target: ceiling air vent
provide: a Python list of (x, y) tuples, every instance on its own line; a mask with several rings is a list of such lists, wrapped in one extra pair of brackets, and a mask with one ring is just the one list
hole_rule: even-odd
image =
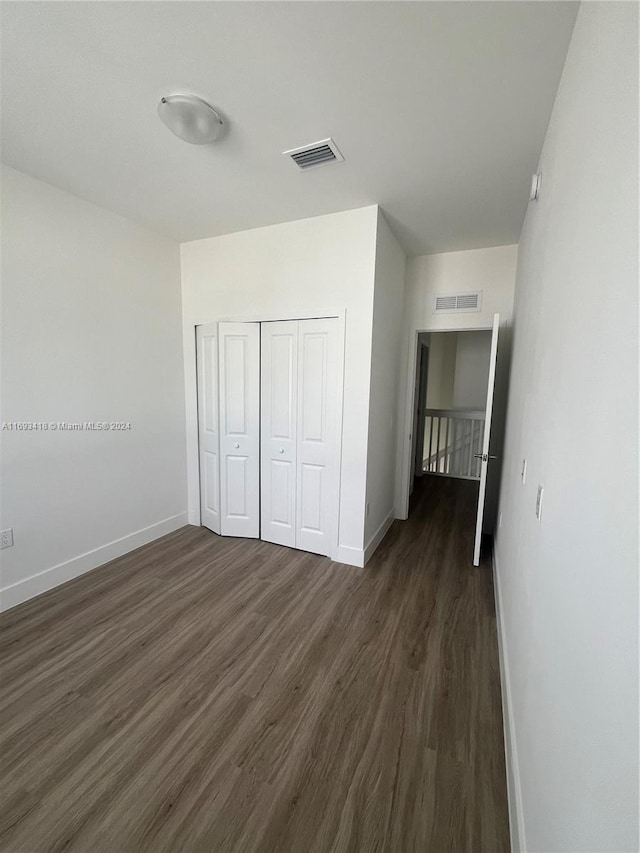
[(283, 154), (290, 157), (297, 166), (302, 170), (306, 170), (318, 166), (327, 164), (333, 162), (341, 162), (345, 159), (341, 154), (335, 143), (330, 137), (311, 144), (303, 146), (299, 148), (284, 151)]
[(466, 313), (477, 312), (481, 310), (482, 300), (482, 291), (468, 293), (440, 295), (435, 297), (435, 309), (434, 313)]

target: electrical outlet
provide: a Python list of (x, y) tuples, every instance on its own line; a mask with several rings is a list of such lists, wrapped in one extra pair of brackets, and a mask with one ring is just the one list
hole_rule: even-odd
[(0, 532), (0, 549), (4, 549), (13, 546), (14, 542), (13, 537), (13, 528), (8, 529)]
[(527, 461), (526, 459), (523, 459), (521, 473), (521, 477), (522, 485), (526, 483)]
[(539, 485), (537, 490), (536, 509), (536, 517), (538, 521), (541, 521), (542, 509), (542, 504), (544, 489), (543, 485)]

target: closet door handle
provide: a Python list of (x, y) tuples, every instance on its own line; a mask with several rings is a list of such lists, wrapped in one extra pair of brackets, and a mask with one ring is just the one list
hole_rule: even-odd
[(234, 448), (238, 449), (240, 445), (236, 442), (235, 444), (234, 442)]
[(283, 454), (284, 452), (284, 448), (280, 448), (279, 453)]

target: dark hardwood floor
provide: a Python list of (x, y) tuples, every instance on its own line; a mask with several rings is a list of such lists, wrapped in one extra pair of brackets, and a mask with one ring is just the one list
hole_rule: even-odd
[(1, 616), (1, 798), (0, 850), (4, 853), (37, 853), (41, 851), (251, 853), (425, 853), (506, 851), (509, 845), (497, 644), (490, 565), (470, 566), (476, 483), (425, 477), (417, 491), (410, 520), (396, 523), (364, 571), (266, 543), (216, 537), (204, 529), (186, 527)]

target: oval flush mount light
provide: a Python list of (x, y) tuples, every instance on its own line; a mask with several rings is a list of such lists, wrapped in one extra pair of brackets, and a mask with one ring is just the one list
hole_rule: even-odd
[(217, 112), (205, 101), (193, 95), (187, 94), (175, 94), (162, 97), (158, 106), (158, 113), (161, 120), (176, 136), (191, 144), (206, 144), (211, 143), (218, 139), (223, 129), (223, 121)]

